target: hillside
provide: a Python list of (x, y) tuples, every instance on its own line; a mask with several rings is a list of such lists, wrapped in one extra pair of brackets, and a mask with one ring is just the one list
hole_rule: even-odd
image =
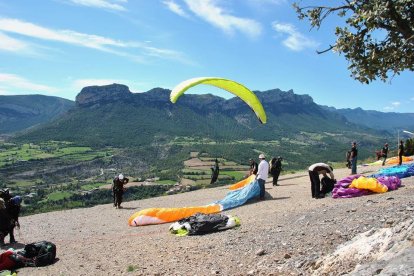
[[(414, 231), (414, 177), (403, 179), (403, 187), (395, 191), (350, 199), (311, 199), (307, 172), (295, 174), (282, 176), (278, 187), (272, 187), (269, 180), (266, 185), (266, 200), (248, 204), (224, 213), (238, 216), (241, 220), (241, 228), (200, 236), (178, 237), (168, 233), (169, 224), (149, 226), (136, 228), (127, 226), (128, 217), (138, 210), (151, 207), (175, 207), (204, 205), (224, 197), (228, 190), (222, 187), (136, 201), (126, 202), (123, 209), (116, 209), (110, 204), (86, 208), (40, 214), (21, 218), (21, 233), (16, 238), (25, 243), (43, 240), (51, 241), (57, 244), (57, 262), (51, 266), (40, 268), (21, 268), (18, 275), (209, 275), (341, 275), (346, 272), (352, 275), (385, 275), (413, 275), (414, 269), (412, 259)], [(347, 169), (334, 170), (336, 178), (340, 179), (350, 174)], [(361, 167), (358, 171), (370, 175), (380, 167)]]
[(202, 151), (242, 163), (259, 152), (282, 155), (294, 169), (303, 168), (302, 160), (315, 160), (315, 155), (319, 158), (342, 162), (345, 150), (349, 147), (351, 141), (355, 140), (364, 145), (360, 151), (362, 158), (373, 155), (374, 149), (380, 145), (389, 137), (390, 133), (377, 131), (348, 122), (343, 116), (326, 110), (315, 104), (310, 96), (293, 94), (293, 91), (284, 92), (277, 89), (256, 93), (263, 104), (268, 117), (268, 123), (262, 126), (247, 105), (238, 98), (225, 99), (210, 95), (185, 95), (174, 105), (169, 100), (169, 90), (156, 88), (144, 93), (131, 93), (125, 85), (114, 85), (86, 87), (76, 97), (76, 107), (57, 120), (45, 126), (15, 138), (19, 142), (39, 142), (47, 140), (69, 141), (92, 147), (113, 147), (135, 149), (134, 156), (140, 155), (148, 161), (152, 160), (155, 151), (157, 159), (167, 159), (177, 152)]
[(1, 96), (0, 97), (0, 134), (9, 134), (29, 128), (40, 124), (49, 122), (63, 114), (73, 107), (74, 107), (74, 102), (63, 98), (40, 95)]

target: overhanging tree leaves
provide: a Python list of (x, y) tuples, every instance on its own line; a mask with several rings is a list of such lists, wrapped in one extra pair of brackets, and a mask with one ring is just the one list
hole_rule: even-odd
[[(332, 50), (344, 55), (349, 62), (348, 68), (353, 78), (363, 83), (368, 83), (379, 78), (383, 81), (387, 80), (390, 74), (396, 75), (405, 70), (414, 71), (414, 0), (358, 0), (354, 1), (344, 0), (341, 5), (329, 6), (306, 6), (300, 7), (298, 2), (293, 4), (300, 19), (309, 19), (312, 27), (319, 28), (327, 17), (334, 14), (344, 19), (346, 24), (341, 27), (336, 27), (335, 34), (337, 38), (336, 42), (327, 49), (322, 51), (318, 51), (319, 54)], [(330, 4), (334, 1), (326, 1)]]

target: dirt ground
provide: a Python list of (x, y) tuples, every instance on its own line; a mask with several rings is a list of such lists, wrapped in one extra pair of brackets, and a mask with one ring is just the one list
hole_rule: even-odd
[[(122, 209), (115, 209), (111, 204), (101, 205), (90, 208), (70, 210), (33, 215), (21, 218), (21, 232), (16, 234), (21, 247), (25, 243), (45, 240), (53, 242), (57, 245), (57, 263), (46, 267), (19, 269), (18, 275), (280, 275), (336, 275), (352, 271), (358, 263), (350, 261), (341, 267), (330, 266), (324, 258), (360, 234), (392, 226), (414, 217), (414, 177), (402, 179), (403, 187), (395, 191), (348, 199), (336, 199), (330, 198), (312, 199), (308, 173), (304, 172), (281, 176), (279, 186), (273, 187), (270, 178), (266, 184), (266, 201), (254, 201), (223, 213), (239, 216), (242, 225), (236, 229), (200, 236), (178, 237), (168, 233), (169, 224), (140, 227), (129, 227), (127, 223), (130, 216), (141, 209), (153, 207), (170, 207), (201, 206), (223, 198), (228, 192), (228, 186), (194, 191), (185, 193), (136, 201), (125, 202)], [(367, 175), (377, 172), (381, 166), (358, 167), (358, 172)], [(338, 169), (334, 171), (336, 179), (340, 179), (350, 174), (349, 169)], [(328, 267), (334, 267), (333, 271), (321, 270), (321, 261)], [(361, 263), (371, 261), (366, 259), (357, 262)]]

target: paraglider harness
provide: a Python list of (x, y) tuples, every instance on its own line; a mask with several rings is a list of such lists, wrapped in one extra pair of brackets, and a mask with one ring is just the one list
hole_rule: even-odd
[(327, 176), (324, 176), (321, 180), (321, 193), (324, 194), (331, 193), (334, 188), (334, 184), (335, 186), (336, 181)]
[(24, 248), (24, 252), (23, 256), (27, 258), (33, 259), (33, 261), (32, 262), (28, 262), (24, 265), (29, 266), (35, 266), (33, 267), (46, 266), (52, 264), (55, 262), (56, 254), (56, 246), (54, 243), (46, 241), (39, 241), (41, 242), (29, 243), (31, 244), (26, 244)]

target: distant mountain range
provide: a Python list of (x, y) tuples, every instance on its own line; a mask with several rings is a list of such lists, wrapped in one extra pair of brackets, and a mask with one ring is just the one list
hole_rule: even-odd
[(347, 120), (354, 123), (363, 125), (372, 128), (386, 130), (390, 132), (394, 132), (401, 129), (414, 130), (414, 113), (402, 113), (388, 112), (386, 113), (377, 111), (369, 110), (364, 110), (360, 108), (350, 109), (337, 109), (333, 107), (322, 107), (333, 112), (336, 112), (346, 117)]
[(27, 129), (40, 124), (50, 122), (66, 112), (71, 108), (75, 106), (74, 102), (69, 100), (57, 97), (38, 95), (23, 95), (19, 96), (0, 96), (0, 134), (9, 134)]
[(362, 157), (372, 155), (373, 150), (389, 138), (390, 134), (384, 131), (370, 128), (351, 122), (339, 112), (317, 105), (309, 95), (298, 95), (290, 91), (285, 92), (278, 89), (255, 92), (266, 110), (268, 122), (262, 126), (248, 106), (237, 97), (228, 100), (212, 95), (183, 95), (175, 105), (169, 101), (170, 89), (155, 88), (145, 93), (131, 93), (126, 85), (112, 84), (114, 85), (85, 87), (77, 96), (75, 106), (56, 118), (15, 137), (14, 141), (29, 142), (39, 142), (47, 140), (59, 140), (72, 141), (78, 144), (100, 147), (110, 146), (120, 148), (137, 149), (141, 155), (156, 158), (167, 158), (176, 152), (191, 151), (208, 151), (218, 156), (225, 156), (242, 162), (260, 152), (281, 155), (289, 159), (293, 167), (302, 167), (303, 163), (320, 158), (324, 160), (342, 160), (346, 149), (350, 148), (350, 142), (355, 140), (365, 145), (361, 150)]

